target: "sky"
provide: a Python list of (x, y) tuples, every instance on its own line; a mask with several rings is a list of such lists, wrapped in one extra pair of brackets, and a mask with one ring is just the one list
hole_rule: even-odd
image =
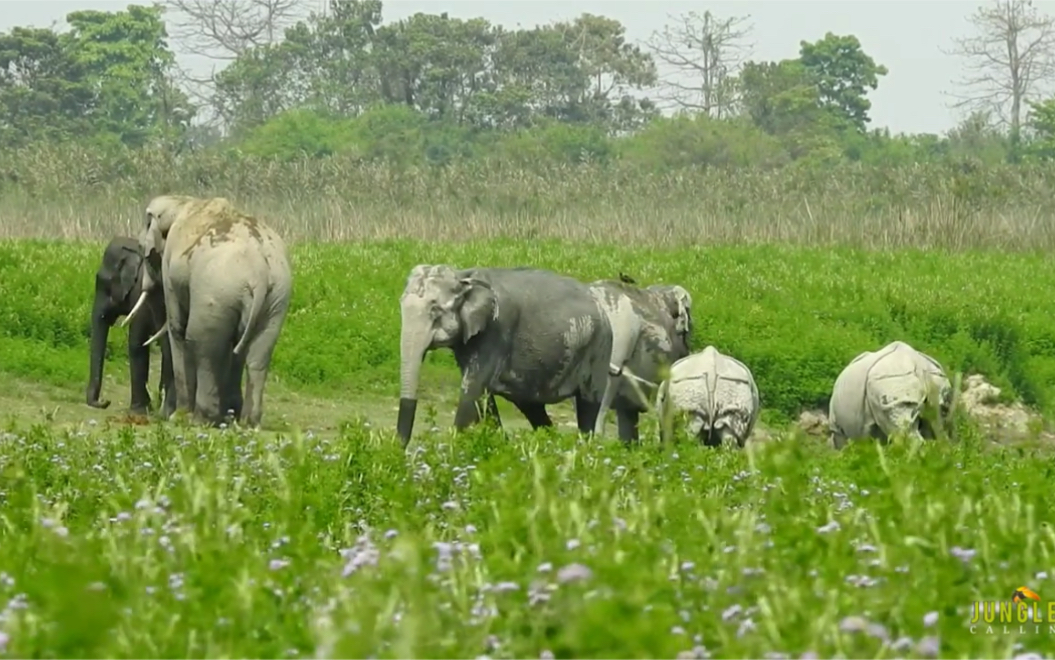
[[(620, 20), (626, 28), (628, 40), (641, 42), (685, 12), (710, 10), (718, 18), (748, 15), (751, 26), (752, 60), (776, 60), (797, 57), (800, 40), (818, 41), (827, 32), (857, 35), (865, 52), (890, 70), (870, 93), (872, 128), (888, 128), (893, 132), (923, 132), (942, 133), (958, 124), (963, 112), (950, 108), (957, 82), (963, 75), (964, 61), (947, 53), (954, 45), (954, 39), (972, 34), (967, 17), (984, 3), (967, 0), (729, 0), (709, 2), (678, 0), (389, 0), (384, 0), (384, 22), (394, 21), (418, 12), (435, 13), (446, 11), (453, 18), (481, 17), (510, 28), (525, 27), (571, 19), (587, 11)], [(18, 25), (44, 27), (56, 22), (63, 27), (65, 14), (80, 9), (121, 10), (130, 0), (0, 0), (0, 32)], [(1033, 0), (1040, 12), (1055, 16), (1055, 0)], [(192, 69), (209, 70), (204, 62), (184, 60)], [(322, 0), (304, 0), (312, 9), (322, 5)]]

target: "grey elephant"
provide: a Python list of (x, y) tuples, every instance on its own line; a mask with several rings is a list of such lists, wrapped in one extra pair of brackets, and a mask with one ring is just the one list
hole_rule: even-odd
[(544, 406), (574, 397), (578, 429), (585, 434), (593, 430), (608, 381), (608, 365), (612, 346), (611, 331), (607, 317), (583, 282), (547, 270), (531, 268), (471, 268), (458, 271), (448, 265), (417, 265), (411, 270), (401, 297), (401, 385), (397, 430), (405, 448), (410, 439), (414, 423), (421, 363), (429, 350), (451, 348), (462, 375), (461, 392), (455, 419), (455, 429), (463, 429), (479, 421), (478, 401), (487, 391), (493, 409), (492, 394), (501, 395), (519, 409), (534, 428), (552, 425)]
[[(292, 290), (292, 274), (286, 246), (282, 238), (267, 224), (238, 210), (225, 198), (198, 198), (186, 196), (158, 196), (149, 202), (146, 213), (147, 226), (139, 238), (144, 253), (143, 284), (144, 293), (125, 321), (132, 319), (144, 297), (160, 283), (164, 292), (168, 338), (171, 346), (178, 407), (209, 423), (218, 424), (226, 411), (233, 411), (240, 422), (248, 426), (259, 426), (263, 410), (263, 398), (270, 362), (286, 316)], [(245, 404), (239, 402), (243, 369), (246, 373)]]
[[(760, 394), (752, 373), (743, 362), (709, 345), (702, 350), (680, 359), (671, 366), (669, 377), (661, 384), (657, 398), (657, 408), (662, 416), (687, 412), (689, 418), (687, 427), (688, 433), (708, 446), (719, 446), (734, 440), (739, 447), (744, 447), (754, 428), (761, 410)], [(669, 426), (661, 423), (661, 436), (664, 442), (669, 440)]]
[[(610, 369), (620, 377), (616, 387), (607, 390), (601, 407), (610, 408), (616, 411), (619, 438), (625, 442), (637, 441), (639, 436), (638, 426), (640, 414), (648, 410), (663, 369), (689, 354), (692, 328), (691, 295), (680, 285), (654, 285), (644, 288), (637, 287), (632, 279), (620, 273), (620, 281), (604, 280), (592, 282), (589, 286), (608, 316), (614, 338)], [(599, 417), (595, 429), (596, 435), (604, 435), (605, 419)]]
[[(86, 393), (87, 406), (104, 409), (111, 405), (109, 400), (100, 399), (105, 355), (109, 331), (120, 316), (129, 314), (142, 292), (141, 279), (142, 251), (137, 239), (120, 236), (113, 238), (104, 250), (101, 263), (95, 274), (94, 300), (91, 313), (91, 340), (89, 378)], [(163, 327), (165, 320), (164, 298), (159, 290), (147, 297), (144, 310), (128, 327), (128, 353), (131, 391), (129, 411), (134, 414), (146, 414), (152, 405), (148, 390), (150, 359), (149, 338)], [(174, 376), (171, 356), (167, 342), (161, 342), (162, 357), (158, 396), (164, 397), (161, 409), (163, 415), (170, 415), (175, 408)]]
[(944, 419), (951, 409), (952, 388), (943, 368), (935, 359), (902, 341), (894, 341), (874, 352), (866, 351), (853, 359), (835, 380), (829, 406), (828, 420), (832, 445), (839, 450), (849, 439), (870, 437), (884, 441), (897, 431), (920, 437), (935, 438), (934, 428), (920, 413), (929, 400), (936, 405), (939, 415)]

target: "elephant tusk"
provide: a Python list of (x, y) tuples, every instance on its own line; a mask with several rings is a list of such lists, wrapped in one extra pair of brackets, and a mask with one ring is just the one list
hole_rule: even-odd
[(143, 348), (149, 345), (160, 337), (167, 332), (167, 321), (159, 330), (142, 344)]
[(121, 327), (125, 327), (138, 312), (144, 303), (148, 295), (146, 291), (143, 291), (138, 299), (136, 303), (120, 324)]

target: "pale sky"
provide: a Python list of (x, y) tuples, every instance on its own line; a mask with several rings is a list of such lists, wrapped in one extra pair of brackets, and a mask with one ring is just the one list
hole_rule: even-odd
[[(940, 50), (950, 50), (955, 37), (971, 34), (967, 17), (983, 2), (964, 0), (728, 0), (707, 2), (679, 0), (389, 0), (384, 0), (384, 22), (397, 20), (418, 12), (437, 13), (444, 11), (457, 18), (481, 17), (510, 28), (526, 27), (574, 18), (585, 11), (621, 20), (630, 40), (642, 41), (672, 20), (669, 15), (710, 9), (718, 18), (748, 15), (752, 24), (753, 60), (777, 60), (797, 56), (800, 40), (816, 41), (827, 32), (856, 35), (867, 53), (890, 70), (870, 94), (872, 127), (887, 127), (893, 132), (943, 132), (957, 124), (959, 113), (947, 107), (956, 81), (963, 75), (961, 60)], [(130, 3), (126, 0), (0, 0), (0, 32), (17, 25), (47, 26), (56, 20), (63, 27), (65, 14), (80, 9), (121, 10)], [(1055, 15), (1055, 0), (1033, 0), (1041, 13)], [(323, 0), (304, 0), (313, 8), (320, 7)]]

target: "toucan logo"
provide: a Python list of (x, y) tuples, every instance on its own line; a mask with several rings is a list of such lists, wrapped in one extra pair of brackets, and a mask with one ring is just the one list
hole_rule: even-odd
[(1026, 602), (1027, 599), (1039, 602), (1041, 599), (1039, 595), (1028, 587), (1021, 586), (1012, 593), (1012, 601), (1016, 603), (1021, 603)]

